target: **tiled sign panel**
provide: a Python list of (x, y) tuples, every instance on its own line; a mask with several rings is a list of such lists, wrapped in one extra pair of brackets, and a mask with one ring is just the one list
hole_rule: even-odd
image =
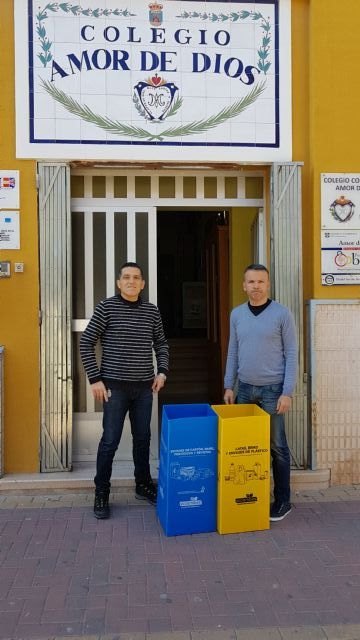
[(102, 158), (159, 159), (178, 160), (180, 149), (182, 159), (235, 160), (291, 160), (290, 12), (288, 0), (264, 0), (260, 2), (209, 2), (168, 0), (146, 3), (135, 0), (129, 2), (89, 0), (85, 3), (28, 1), (26, 16), (23, 0), (16, 0), (17, 102), (17, 144), (19, 157)]

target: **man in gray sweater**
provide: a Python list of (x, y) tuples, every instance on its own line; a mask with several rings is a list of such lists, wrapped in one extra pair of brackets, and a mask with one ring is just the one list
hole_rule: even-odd
[[(224, 396), (225, 403), (232, 404), (236, 401), (241, 404), (256, 404), (270, 414), (271, 440), (270, 444), (272, 460), (274, 484), (274, 501), (270, 509), (270, 521), (280, 521), (291, 511), (290, 494), (290, 454), (285, 431), (284, 414), (291, 408), (291, 399), (296, 383), (298, 353), (294, 320), (288, 308), (268, 298), (270, 283), (268, 270), (264, 265), (252, 264), (247, 267), (244, 273), (243, 287), (248, 297), (248, 302), (233, 309), (230, 318), (230, 334), (227, 361), (224, 382), (225, 391)], [(237, 398), (235, 399), (234, 389), (237, 384)]]

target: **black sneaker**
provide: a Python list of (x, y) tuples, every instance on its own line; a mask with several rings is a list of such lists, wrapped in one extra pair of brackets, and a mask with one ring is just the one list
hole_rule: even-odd
[(292, 507), (290, 503), (280, 503), (275, 501), (271, 506), (270, 509), (270, 521), (280, 521), (284, 519), (291, 511)]
[(157, 489), (155, 485), (152, 480), (147, 481), (149, 482), (143, 483), (136, 483), (135, 497), (140, 500), (146, 500), (151, 504), (156, 505), (157, 499)]
[(110, 517), (109, 496), (109, 492), (99, 492), (95, 491), (94, 510), (94, 514), (97, 519), (107, 519)]

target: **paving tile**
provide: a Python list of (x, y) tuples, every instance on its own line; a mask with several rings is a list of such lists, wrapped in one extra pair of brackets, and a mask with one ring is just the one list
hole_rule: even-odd
[(3, 612), (21, 612), (23, 608), (24, 604), (25, 601), (21, 599), (9, 598), (5, 598), (0, 600), (0, 624)]
[(284, 613), (280, 612), (276, 613), (279, 627), (289, 627), (292, 625), (299, 627), (307, 625), (308, 626), (315, 626), (319, 624), (318, 617), (315, 612), (291, 613)]
[(62, 637), (78, 635), (82, 633), (82, 623), (54, 623), (46, 623), (44, 624), (19, 624), (16, 629), (15, 635), (12, 636), (12, 640), (33, 639), (35, 640), (52, 638), (56, 636), (62, 636)]
[(237, 640), (237, 635), (235, 630), (220, 630), (215, 631), (209, 630), (211, 631), (195, 631), (191, 632), (191, 640)]
[(44, 609), (45, 598), (33, 598), (29, 598), (24, 601), (24, 603), (19, 622), (22, 623), (28, 623), (26, 624), (35, 623), (40, 624), (42, 620), (42, 617)]
[[(80, 635), (82, 636), (76, 635), (77, 636), (73, 635), (75, 636), (71, 636), (71, 640), (99, 640), (99, 636), (97, 635)], [(51, 640), (64, 640), (64, 636), (57, 636), (50, 639)]]
[(355, 625), (343, 625), (324, 625), (323, 628), (324, 632), (326, 635), (327, 640), (357, 640), (360, 636), (360, 624)]
[(280, 630), (275, 628), (259, 628), (261, 629), (256, 629), (236, 630), (236, 640), (281, 640)]
[[(167, 632), (166, 636), (164, 633), (151, 632), (146, 634), (146, 640), (164, 640), (169, 639), (169, 635)], [(180, 632), (172, 631), (171, 636), (171, 640), (191, 640), (191, 638), (190, 633), (184, 632)], [(134, 638), (124, 639), (125, 640), (137, 640), (135, 637)], [(119, 640), (123, 640), (122, 638)]]
[(91, 609), (86, 611), (84, 616), (84, 620), (83, 629), (85, 634), (93, 634), (97, 633), (102, 634), (105, 630), (105, 607), (102, 609)]
[[(143, 632), (133, 632), (129, 633), (125, 632), (113, 634), (107, 634), (94, 637), (90, 640), (146, 640), (147, 634)], [(80, 639), (84, 640), (84, 638)]]
[(172, 627), (171, 622), (169, 619), (165, 618), (163, 619), (151, 619), (148, 621), (148, 625), (150, 633), (155, 632), (168, 632), (172, 633)]
[(81, 623), (84, 618), (84, 611), (80, 609), (62, 609), (57, 609), (47, 610), (42, 612), (41, 621), (42, 624), (49, 623), (67, 623), (65, 624)]
[(192, 596), (192, 592), (185, 592), (173, 593), (166, 592), (158, 594), (148, 594), (148, 603), (152, 605), (153, 601), (156, 605), (160, 601), (164, 601), (168, 604), (172, 604), (177, 607), (179, 611), (183, 611), (187, 608), (188, 602), (188, 598)]
[(19, 618), (19, 611), (12, 612), (14, 611), (5, 611), (1, 613), (1, 633), (2, 637), (9, 638), (14, 638), (16, 628), (18, 624)]
[(245, 614), (254, 614), (254, 608), (250, 601), (241, 603), (227, 602), (212, 602), (211, 605), (212, 615), (230, 615)]
[(38, 587), (30, 586), (28, 587), (14, 587), (10, 590), (9, 595), (10, 598), (30, 599), (32, 600), (35, 598), (42, 599), (44, 602), (48, 593), (48, 587)]
[(193, 591), (188, 596), (189, 610), (192, 615), (204, 615), (211, 614), (211, 609), (209, 600), (206, 593)]
[(138, 606), (130, 605), (129, 608), (129, 619), (134, 620), (146, 620), (157, 619), (170, 618), (170, 613), (168, 608), (165, 603), (162, 605), (136, 605)]
[(253, 628), (257, 626), (256, 618), (254, 614), (236, 614), (238, 615), (214, 616), (194, 616), (193, 618), (195, 630), (206, 630), (211, 629), (213, 630), (220, 629), (218, 630), (231, 628), (235, 629), (240, 628)]
[(326, 640), (326, 635), (322, 628), (316, 626), (302, 627), (293, 627), (286, 629), (281, 629), (280, 632), (282, 640)]
[(134, 632), (138, 633), (142, 631), (144, 633), (148, 631), (148, 622), (145, 620), (135, 620), (120, 619), (116, 621), (105, 621), (105, 630), (108, 635), (110, 633), (117, 634), (117, 639), (123, 633), (130, 633)]
[(218, 584), (220, 585), (215, 585), (207, 586), (207, 591), (208, 597), (210, 602), (226, 602), (227, 600), (227, 595), (226, 590), (223, 584)]
[(183, 632), (188, 631), (190, 632), (194, 627), (192, 617), (188, 618), (185, 616), (178, 615), (171, 618), (171, 622), (172, 630), (180, 632), (179, 631)]

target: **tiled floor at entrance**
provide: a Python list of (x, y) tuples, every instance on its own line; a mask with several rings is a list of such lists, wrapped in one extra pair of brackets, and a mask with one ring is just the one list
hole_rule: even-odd
[[(0, 480), (0, 492), (11, 490), (18, 488), (24, 490), (33, 488), (46, 486), (47, 489), (62, 488), (60, 489), (73, 488), (88, 488), (93, 486), (93, 480), (95, 472), (95, 462), (92, 461), (88, 462), (74, 463), (72, 472), (37, 473), (25, 474), (6, 474)], [(131, 487), (134, 485), (133, 476), (133, 463), (130, 461), (120, 461), (113, 464), (112, 486)], [(158, 461), (151, 461), (151, 473), (154, 478), (158, 478)]]

